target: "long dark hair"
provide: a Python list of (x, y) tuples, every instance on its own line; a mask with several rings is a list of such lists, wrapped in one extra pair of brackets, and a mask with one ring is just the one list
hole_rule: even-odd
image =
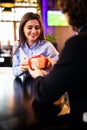
[(37, 20), (38, 20), (40, 27), (40, 31), (41, 29), (40, 34), (40, 35), (37, 40), (39, 39), (40, 40), (45, 40), (44, 30), (41, 16), (37, 13), (29, 12), (28, 12), (25, 14), (24, 15), (21, 20), (20, 22), (19, 29), (19, 41), (18, 39), (19, 44), (15, 51), (13, 55), (14, 55), (18, 48), (22, 45), (23, 45), (26, 40), (25, 34), (24, 34), (23, 30), (25, 25), (27, 21), (36, 19)]

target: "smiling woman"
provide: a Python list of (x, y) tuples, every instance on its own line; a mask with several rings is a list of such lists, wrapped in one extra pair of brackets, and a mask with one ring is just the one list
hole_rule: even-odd
[(26, 60), (28, 61), (29, 59), (30, 58), (37, 55), (42, 55), (43, 57), (47, 57), (52, 59), (55, 63), (58, 59), (58, 56), (59, 54), (55, 47), (51, 44), (51, 42), (46, 40), (45, 38), (43, 25), (41, 16), (38, 13), (28, 12), (26, 13), (25, 13), (21, 19), (19, 27), (19, 40), (17, 41), (16, 42), (13, 47), (13, 60), (12, 58), (13, 64), (12, 63), (13, 70), (13, 74), (16, 76), (21, 76), (19, 75), (27, 76), (31, 77), (29, 72), (28, 71), (28, 67), (27, 69), (28, 62), (26, 62)]

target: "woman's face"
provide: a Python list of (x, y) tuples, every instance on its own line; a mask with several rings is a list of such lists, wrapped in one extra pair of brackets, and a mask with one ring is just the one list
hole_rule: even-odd
[(26, 42), (27, 41), (29, 45), (31, 45), (36, 42), (37, 39), (40, 35), (41, 29), (40, 31), (40, 26), (38, 20), (34, 19), (36, 20), (31, 20), (27, 21), (25, 25), (24, 26), (24, 30), (23, 30), (26, 38)]

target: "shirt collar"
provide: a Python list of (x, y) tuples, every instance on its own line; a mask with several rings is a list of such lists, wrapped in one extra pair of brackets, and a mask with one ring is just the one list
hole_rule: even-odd
[[(39, 45), (40, 41), (41, 40), (37, 41), (32, 45), (28, 48), (32, 49), (35, 48), (38, 42)], [(26, 47), (27, 49), (28, 45), (28, 44), (25, 40), (25, 42), (22, 46), (23, 48)]]
[(87, 29), (87, 23), (85, 24), (79, 28), (78, 33), (83, 31), (83, 30)]

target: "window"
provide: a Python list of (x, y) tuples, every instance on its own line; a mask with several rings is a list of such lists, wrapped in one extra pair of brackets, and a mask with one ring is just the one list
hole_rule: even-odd
[(23, 15), (27, 12), (31, 12), (31, 11), (36, 13), (37, 12), (37, 8), (35, 7), (28, 8), (30, 7), (26, 8), (28, 7), (24, 8), (25, 7), (19, 8), (12, 8), (12, 11), (10, 12), (3, 12), (3, 8), (0, 7), (0, 41), (2, 45), (8, 44), (7, 43), (7, 41), (10, 40), (12, 45), (14, 42), (14, 40), (18, 40), (18, 33), (19, 23)]
[(12, 41), (10, 42), (13, 43), (14, 37), (14, 33), (13, 22), (0, 22), (0, 40), (2, 45), (6, 45), (8, 40)]

